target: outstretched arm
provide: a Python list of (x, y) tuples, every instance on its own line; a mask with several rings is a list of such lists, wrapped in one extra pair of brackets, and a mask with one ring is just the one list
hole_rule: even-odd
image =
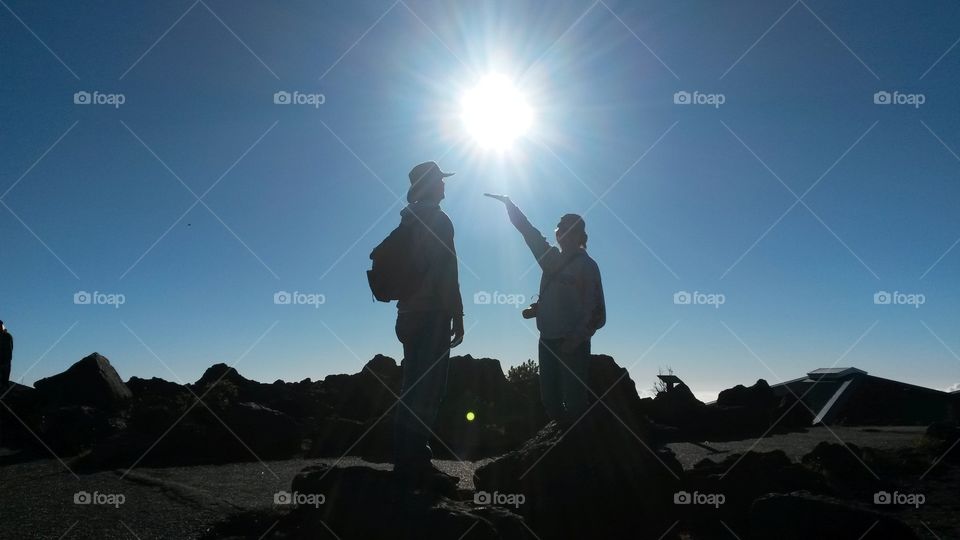
[(559, 249), (549, 244), (544, 236), (533, 226), (522, 212), (512, 201), (508, 196), (485, 194), (487, 196), (499, 200), (504, 203), (509, 218), (514, 227), (518, 230), (542, 269), (547, 272), (555, 270), (559, 265), (560, 253)]

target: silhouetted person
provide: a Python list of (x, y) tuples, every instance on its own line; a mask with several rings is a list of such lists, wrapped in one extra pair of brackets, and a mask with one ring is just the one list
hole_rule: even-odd
[(454, 243), (454, 229), (449, 217), (440, 209), (439, 202), (444, 199), (444, 179), (454, 173), (444, 173), (434, 161), (418, 164), (409, 172), (410, 186), (407, 195), (408, 205), (401, 212), (401, 226), (412, 225), (415, 231), (413, 250), (425, 269), (419, 286), (415, 292), (399, 300), (396, 334), (403, 346), (403, 380), (400, 403), (396, 406), (395, 429), (395, 471), (405, 479), (420, 482), (430, 476), (450, 479), (431, 465), (432, 451), (429, 442), (433, 425), (446, 389), (450, 349), (463, 341), (463, 306), (459, 287), (457, 258)]
[(605, 322), (605, 304), (598, 264), (586, 253), (587, 236), (583, 219), (577, 214), (565, 214), (558, 223), (555, 234), (559, 248), (552, 246), (508, 197), (486, 194), (505, 204), (510, 221), (522, 235), (542, 270), (538, 302), (530, 307), (534, 312), (523, 316), (535, 316), (540, 335), (539, 344), (539, 362), (542, 401), (548, 416), (562, 424), (569, 425), (577, 421), (587, 408), (588, 388), (588, 368), (591, 351), (591, 337)]
[(0, 392), (5, 392), (9, 384), (12, 361), (13, 347), (13, 337), (7, 330), (3, 322), (0, 320)]

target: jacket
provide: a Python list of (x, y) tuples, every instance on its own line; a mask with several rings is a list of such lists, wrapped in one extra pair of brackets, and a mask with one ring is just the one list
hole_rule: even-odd
[(544, 339), (564, 338), (579, 341), (587, 340), (605, 323), (606, 313), (601, 277), (598, 265), (587, 253), (585, 249), (578, 249), (573, 252), (562, 252), (556, 247), (549, 244), (545, 238), (529, 221), (515, 205), (507, 205), (510, 220), (520, 233), (543, 271), (541, 279), (537, 313), (537, 327)]
[(454, 228), (452, 222), (436, 203), (415, 202), (410, 204), (401, 211), (401, 225), (413, 225), (417, 230), (415, 248), (417, 252), (416, 256), (422, 258), (425, 269), (422, 282), (417, 292), (406, 299), (397, 302), (398, 312), (443, 311), (452, 316), (462, 316), (463, 308), (458, 275), (458, 263), (454, 242)]

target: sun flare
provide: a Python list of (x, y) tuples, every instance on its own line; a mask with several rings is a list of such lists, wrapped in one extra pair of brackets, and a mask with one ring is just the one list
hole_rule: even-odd
[(498, 74), (484, 76), (475, 87), (464, 93), (461, 100), (461, 117), (468, 134), (484, 149), (506, 150), (519, 138), (529, 131), (533, 122), (533, 111), (521, 91), (505, 76)]

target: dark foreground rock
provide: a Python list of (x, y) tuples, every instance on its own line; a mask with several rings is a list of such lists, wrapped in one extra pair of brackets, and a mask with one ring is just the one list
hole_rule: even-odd
[(78, 466), (83, 469), (126, 468), (136, 465), (151, 466), (195, 465), (282, 459), (290, 458), (301, 451), (302, 435), (299, 425), (286, 414), (252, 403), (227, 404), (219, 409), (208, 409), (203, 405), (196, 405), (185, 415), (171, 418), (170, 411), (157, 412), (152, 417), (141, 413), (136, 424), (105, 439), (97, 439), (91, 451), (78, 460)]
[(515, 539), (522, 540), (533, 538), (522, 522), (522, 518), (501, 507), (478, 505), (468, 501), (457, 501), (428, 490), (410, 490), (402, 485), (392, 471), (356, 466), (343, 468), (321, 465), (306, 468), (293, 479), (290, 492), (279, 493), (277, 500), (282, 504), (297, 503), (296, 507), (276, 525), (271, 538), (304, 539), (360, 538), (374, 540), (384, 539), (465, 538), (483, 540)]
[(765, 409), (770, 409), (776, 406), (780, 400), (773, 392), (768, 383), (763, 379), (758, 379), (756, 383), (749, 387), (742, 385), (737, 385), (732, 388), (721, 391), (716, 402), (718, 406), (742, 406)]
[[(823, 477), (800, 464), (793, 463), (784, 452), (777, 450), (769, 452), (758, 452), (750, 451), (743, 454), (732, 454), (719, 463), (705, 458), (685, 473), (682, 490), (675, 500), (677, 517), (686, 527), (701, 532), (723, 533), (724, 525), (739, 534), (744, 534), (747, 529), (747, 515), (754, 500), (771, 493), (786, 493), (798, 490), (806, 490), (818, 493), (831, 493), (831, 489)], [(704, 497), (716, 498), (716, 504), (704, 504)], [(698, 496), (702, 499), (697, 501), (691, 499)]]
[(124, 406), (133, 395), (106, 357), (95, 352), (76, 363), (62, 373), (36, 381), (34, 388), (49, 400), (61, 404), (92, 406), (107, 409), (116, 409)]
[(846, 540), (858, 538), (866, 538), (878, 540), (909, 540), (919, 538), (908, 526), (896, 519), (849, 502), (805, 492), (795, 492), (787, 494), (773, 494), (757, 499), (749, 511), (750, 539), (806, 540), (814, 538), (824, 540)]
[(538, 536), (544, 538), (628, 537), (636, 536), (638, 523), (644, 523), (644, 530), (665, 532), (670, 525), (666, 511), (672, 504), (672, 495), (681, 478), (682, 468), (669, 450), (653, 450), (644, 440), (644, 435), (631, 432), (605, 409), (600, 410), (598, 406), (567, 432), (554, 422), (549, 424), (519, 449), (509, 453), (478, 469), (475, 476), (478, 495), (493, 500), (522, 496), (523, 502), (517, 508)]
[[(466, 356), (451, 357), (446, 394), (432, 429), (435, 436), (431, 444), (436, 459), (477, 459), (501, 454), (517, 447), (536, 432), (545, 422), (538, 396), (525, 396), (505, 378), (499, 360)], [(311, 444), (307, 457), (338, 457), (348, 452), (374, 462), (388, 462), (392, 454), (392, 429), (397, 397), (401, 394), (402, 368), (391, 358), (377, 354), (358, 374), (327, 376), (322, 383), (322, 397), (333, 406), (331, 414), (314, 419), (307, 431)], [(471, 420), (467, 420), (467, 412), (472, 413)]]
[(925, 441), (932, 451), (940, 455), (944, 455), (944, 459), (954, 462), (960, 462), (960, 452), (957, 448), (960, 437), (960, 426), (955, 422), (939, 422), (929, 425), (925, 433)]

